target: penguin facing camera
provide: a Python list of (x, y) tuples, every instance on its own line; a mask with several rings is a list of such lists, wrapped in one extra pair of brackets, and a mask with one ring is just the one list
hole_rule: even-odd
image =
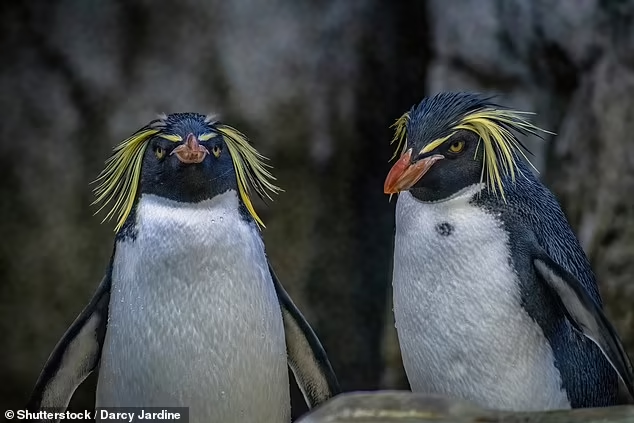
[(289, 365), (310, 408), (316, 406), (339, 392), (338, 384), (326, 354), (314, 332), (277, 279), (267, 259), (259, 228), (263, 225), (250, 200), (250, 188), (263, 197), (280, 191), (263, 158), (238, 130), (198, 113), (177, 113), (154, 120), (117, 146), (96, 182), (96, 203), (111, 207), (105, 219), (117, 218), (115, 243), (107, 271), (93, 297), (51, 353), (36, 384), (28, 408), (34, 411), (48, 406), (64, 411), (78, 385), (95, 369), (98, 373), (95, 407), (189, 407), (189, 422), (241, 423), (246, 422), (279, 423), (290, 421)]

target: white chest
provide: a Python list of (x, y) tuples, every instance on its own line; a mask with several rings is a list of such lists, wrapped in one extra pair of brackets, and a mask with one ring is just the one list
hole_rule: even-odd
[(553, 353), (540, 328), (521, 307), (518, 279), (508, 258), (508, 237), (496, 217), (470, 204), (469, 199), (480, 189), (475, 185), (452, 199), (438, 203), (421, 203), (408, 192), (400, 194), (396, 209), (396, 230), (393, 277), (394, 312), (405, 369), (413, 391), (444, 394), (469, 400), (486, 407), (519, 410), (569, 408), (569, 403), (561, 387), (560, 375), (554, 364)]
[(114, 263), (109, 318), (98, 383), (97, 405), (134, 406), (185, 406), (190, 408), (190, 421), (227, 422), (259, 421), (281, 423), (289, 420), (290, 406), (285, 339), (280, 309), (268, 269), (263, 245), (254, 228), (239, 218), (236, 193), (231, 191), (210, 200), (191, 206), (152, 196), (143, 196), (137, 209), (137, 240), (118, 243)]

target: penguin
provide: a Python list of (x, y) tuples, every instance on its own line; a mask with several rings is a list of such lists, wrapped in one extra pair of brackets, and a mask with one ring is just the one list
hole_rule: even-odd
[(264, 225), (251, 204), (250, 189), (262, 196), (280, 192), (263, 158), (240, 131), (209, 116), (193, 113), (176, 113), (156, 118), (117, 146), (97, 180), (95, 205), (112, 206), (105, 219), (117, 218), (114, 247), (107, 270), (92, 299), (69, 328), (50, 355), (36, 383), (27, 407), (32, 411), (50, 407), (65, 411), (74, 392), (92, 371), (97, 371), (96, 407), (189, 407), (189, 422), (222, 423), (281, 423), (290, 421), (289, 366), (310, 409), (340, 392), (338, 381), (319, 339), (280, 283), (268, 261), (260, 231)]
[(498, 105), (491, 96), (461, 92), (444, 92), (425, 98), (394, 122), (395, 161), (385, 180), (384, 193), (396, 195), (393, 270), (393, 309), (404, 368), (412, 391), (444, 395), (465, 400), (490, 409), (528, 411), (610, 406), (619, 403), (619, 394), (625, 386), (630, 396), (634, 395), (632, 366), (615, 330), (605, 316), (594, 273), (555, 196), (536, 177), (518, 135), (540, 135), (545, 132), (528, 121), (522, 112)]

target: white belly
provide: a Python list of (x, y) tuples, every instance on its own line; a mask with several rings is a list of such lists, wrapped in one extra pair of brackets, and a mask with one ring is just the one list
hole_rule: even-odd
[(189, 422), (222, 423), (282, 423), (290, 421), (290, 401), (285, 339), (280, 307), (266, 263), (263, 246), (254, 229), (238, 218), (236, 193), (232, 191), (204, 203), (188, 206), (151, 196), (143, 196), (138, 210), (137, 241), (118, 242), (113, 271), (113, 282), (108, 325), (99, 373), (96, 406), (178, 406), (189, 407)]
[(560, 375), (554, 364), (553, 352), (541, 329), (520, 306), (519, 281), (508, 259), (508, 236), (495, 217), (467, 202), (480, 189), (474, 186), (449, 201), (434, 203), (419, 203), (408, 191), (399, 195), (396, 213), (395, 257), (393, 276), (394, 313), (404, 366), (413, 392), (435, 393), (466, 399), (488, 408), (522, 410), (569, 408), (570, 404), (562, 390)]

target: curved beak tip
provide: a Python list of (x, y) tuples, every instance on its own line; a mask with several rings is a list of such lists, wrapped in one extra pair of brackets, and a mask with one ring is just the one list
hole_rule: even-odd
[(390, 194), (390, 195), (398, 193), (398, 189), (396, 188), (398, 177), (401, 175), (395, 175), (395, 172), (390, 171), (390, 172), (387, 177), (384, 184), (384, 193), (386, 194)]
[(387, 175), (384, 185), (384, 193), (392, 195), (408, 189), (418, 182), (429, 170), (435, 162), (444, 158), (444, 156), (438, 154), (424, 158), (411, 164), (411, 148), (396, 162)]
[(400, 157), (390, 170), (388, 174), (384, 183), (384, 193), (389, 195), (395, 194), (399, 192), (399, 182), (410, 165), (412, 150), (413, 149), (409, 149)]

